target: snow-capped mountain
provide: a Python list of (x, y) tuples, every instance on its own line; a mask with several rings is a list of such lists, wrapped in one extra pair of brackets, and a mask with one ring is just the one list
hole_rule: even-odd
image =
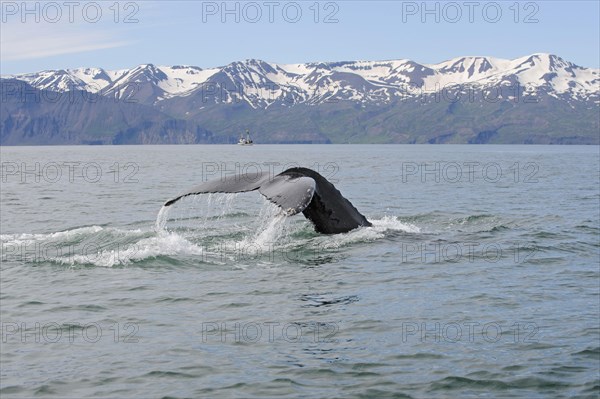
[(317, 104), (343, 100), (366, 104), (385, 104), (396, 100), (445, 90), (486, 89), (501, 87), (521, 86), (531, 96), (541, 90), (552, 96), (597, 102), (600, 90), (600, 70), (581, 67), (552, 54), (534, 54), (512, 60), (489, 57), (461, 57), (435, 64), (422, 64), (409, 60), (332, 62), (297, 64), (278, 64), (252, 59), (216, 68), (204, 69), (192, 66), (158, 66), (147, 64), (126, 70), (109, 71), (99, 68), (47, 71), (2, 77), (24, 81), (36, 88), (60, 92), (82, 90), (115, 98), (134, 98), (142, 103), (155, 104), (171, 98), (201, 95), (204, 103), (229, 103), (244, 102), (255, 108), (267, 108), (275, 104), (289, 106), (300, 104)]
[(236, 143), (240, 133), (250, 129), (256, 142), (267, 143), (479, 143), (600, 144), (600, 70), (580, 67), (555, 55), (534, 54), (511, 60), (488, 57), (461, 57), (434, 64), (423, 64), (410, 60), (321, 62), (298, 64), (279, 64), (252, 59), (207, 69), (191, 66), (160, 66), (145, 64), (129, 69), (111, 71), (99, 68), (47, 71), (1, 77), (0, 145), (45, 144), (148, 144), (171, 143)]

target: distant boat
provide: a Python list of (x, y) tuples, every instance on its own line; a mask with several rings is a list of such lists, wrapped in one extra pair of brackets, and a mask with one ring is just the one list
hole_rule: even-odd
[(250, 130), (246, 130), (246, 137), (244, 138), (242, 134), (241, 134), (237, 144), (240, 145), (248, 146), (252, 146), (253, 144), (253, 142), (250, 136), (249, 131)]

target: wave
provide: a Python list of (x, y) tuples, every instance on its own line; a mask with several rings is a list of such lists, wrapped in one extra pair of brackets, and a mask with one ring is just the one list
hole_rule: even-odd
[(12, 244), (20, 244), (31, 243), (43, 240), (63, 240), (65, 241), (74, 239), (78, 237), (99, 232), (104, 229), (100, 226), (93, 225), (95, 226), (88, 226), (76, 228), (69, 230), (43, 234), (33, 234), (29, 233), (13, 234), (0, 234), (0, 241), (3, 243), (8, 242)]
[(379, 219), (371, 219), (373, 226), (359, 228), (344, 234), (326, 235), (315, 233), (309, 221), (299, 217), (289, 217), (277, 207), (269, 203), (261, 208), (257, 217), (249, 217), (247, 213), (239, 212), (238, 218), (232, 218), (230, 212), (223, 212), (225, 219), (235, 219), (235, 223), (224, 223), (223, 219), (206, 218), (196, 221), (195, 227), (174, 225), (171, 229), (167, 229), (167, 222), (178, 222), (168, 218), (169, 212), (163, 208), (159, 213), (155, 224), (146, 228), (125, 229), (106, 226), (82, 226), (63, 231), (43, 233), (2, 234), (0, 238), (3, 259), (9, 262), (46, 263), (73, 266), (89, 266), (110, 267), (134, 264), (146, 265), (159, 258), (170, 264), (200, 263), (217, 264), (237, 263), (242, 265), (241, 259), (255, 260), (259, 258), (271, 263), (276, 261), (275, 256), (280, 256), (289, 261), (298, 261), (298, 254), (307, 257), (321, 257), (328, 252), (334, 253), (340, 248), (383, 239), (396, 232), (413, 233), (421, 232), (418, 227), (392, 216), (385, 216)]
[(202, 249), (176, 233), (146, 231), (139, 229), (126, 230), (115, 228), (96, 226), (76, 228), (64, 231), (41, 234), (5, 234), (0, 237), (3, 260), (39, 263), (47, 262), (65, 265), (89, 265), (109, 267), (128, 264), (133, 262), (164, 255), (176, 255), (182, 253), (193, 255), (202, 254)]
[(513, 229), (516, 225), (516, 221), (500, 215), (481, 213), (452, 215), (444, 212), (434, 210), (429, 212), (405, 217), (405, 223), (414, 223), (419, 225), (422, 233), (432, 233), (436, 234), (448, 231), (467, 234), (484, 234), (489, 233), (494, 234)]

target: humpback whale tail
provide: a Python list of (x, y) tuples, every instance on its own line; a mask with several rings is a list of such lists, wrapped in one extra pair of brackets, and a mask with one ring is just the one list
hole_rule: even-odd
[(223, 178), (206, 182), (192, 188), (186, 192), (168, 201), (163, 205), (167, 208), (186, 196), (208, 193), (237, 193), (257, 190), (270, 201), (280, 207), (290, 216), (302, 212), (314, 225), (315, 230), (320, 233), (329, 234), (344, 233), (361, 226), (371, 226), (370, 222), (336, 189), (334, 185), (317, 172), (307, 168), (296, 167), (288, 169), (273, 177), (267, 172), (227, 176)]

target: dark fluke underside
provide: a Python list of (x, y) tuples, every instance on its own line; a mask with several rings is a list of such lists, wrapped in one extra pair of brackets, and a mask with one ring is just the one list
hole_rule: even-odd
[(229, 176), (201, 184), (178, 196), (166, 202), (164, 206), (170, 206), (186, 196), (208, 193), (232, 193), (245, 192), (257, 190), (270, 201), (282, 208), (289, 216), (301, 212), (313, 223), (316, 231), (320, 233), (329, 234), (344, 233), (361, 226), (371, 226), (371, 224), (332, 184), (316, 171), (306, 168), (292, 168), (272, 177), (269, 173), (254, 173)]

